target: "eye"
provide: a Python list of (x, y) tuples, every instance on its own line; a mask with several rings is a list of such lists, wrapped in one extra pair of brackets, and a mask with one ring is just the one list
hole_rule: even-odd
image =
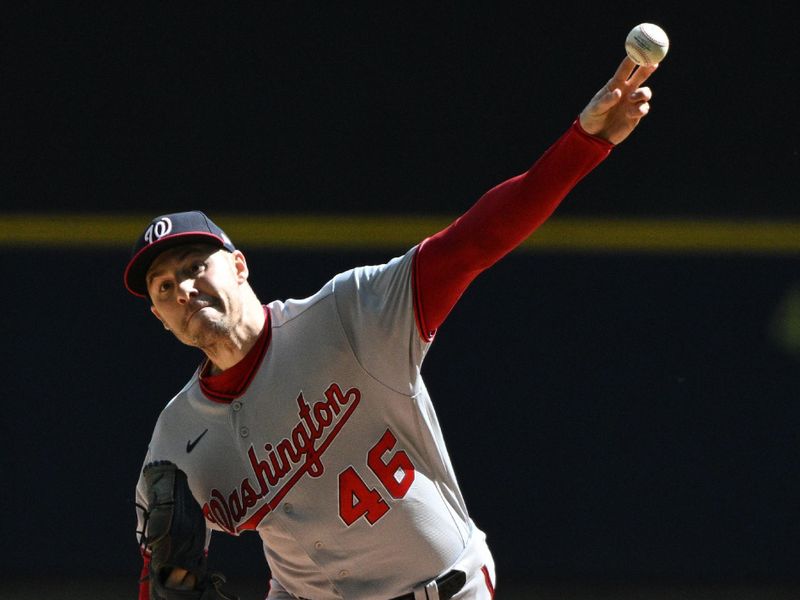
[(168, 280), (164, 280), (157, 284), (157, 286), (158, 292), (162, 294), (168, 292), (171, 288), (172, 290), (172, 282)]
[(205, 268), (206, 264), (202, 261), (196, 261), (192, 263), (191, 262), (190, 269), (191, 273), (194, 274), (198, 274), (202, 272)]

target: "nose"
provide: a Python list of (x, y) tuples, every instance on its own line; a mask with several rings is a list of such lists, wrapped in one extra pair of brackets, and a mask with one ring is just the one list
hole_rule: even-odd
[(185, 278), (178, 283), (177, 290), (178, 290), (177, 299), (180, 304), (186, 304), (194, 296), (198, 294), (198, 292), (194, 285), (195, 283), (194, 279), (190, 278)]

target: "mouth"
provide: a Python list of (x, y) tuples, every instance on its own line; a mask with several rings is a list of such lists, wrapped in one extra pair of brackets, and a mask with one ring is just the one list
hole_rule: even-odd
[(186, 320), (186, 327), (189, 323), (194, 317), (196, 315), (206, 308), (217, 308), (214, 303), (207, 303), (199, 306), (191, 312), (188, 316)]

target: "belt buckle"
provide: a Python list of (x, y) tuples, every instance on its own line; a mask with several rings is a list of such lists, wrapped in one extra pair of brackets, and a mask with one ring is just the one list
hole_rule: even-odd
[(424, 591), (426, 600), (449, 600), (459, 592), (464, 586), (466, 582), (466, 573), (459, 570), (451, 570), (451, 571), (428, 583), (415, 589), (415, 593), (411, 597), (417, 598), (416, 590)]

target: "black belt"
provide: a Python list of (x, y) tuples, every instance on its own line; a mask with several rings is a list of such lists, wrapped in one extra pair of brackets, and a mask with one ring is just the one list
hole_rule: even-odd
[[(453, 570), (435, 580), (437, 585), (440, 600), (449, 600), (462, 589), (466, 582), (466, 574), (458, 570)], [(390, 599), (392, 600), (414, 600), (414, 594), (410, 593)]]

